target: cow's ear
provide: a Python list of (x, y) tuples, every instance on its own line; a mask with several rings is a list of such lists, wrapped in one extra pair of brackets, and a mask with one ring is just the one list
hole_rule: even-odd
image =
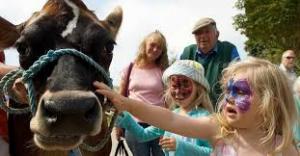
[(15, 42), (19, 37), (20, 35), (18, 29), (17, 31), (17, 26), (14, 25), (8, 21), (1, 17), (0, 18), (0, 49), (4, 49), (13, 46)]
[(106, 23), (109, 27), (113, 38), (115, 38), (121, 25), (123, 16), (123, 12), (121, 7), (119, 6), (115, 8), (106, 18), (104, 22), (106, 22)]

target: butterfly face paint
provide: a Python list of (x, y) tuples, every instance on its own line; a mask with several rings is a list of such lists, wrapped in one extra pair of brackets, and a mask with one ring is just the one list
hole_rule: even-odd
[(184, 76), (180, 75), (172, 75), (170, 78), (170, 89), (171, 95), (174, 99), (179, 100), (184, 100), (190, 97), (192, 93), (193, 89), (193, 84), (192, 80)]
[(231, 78), (228, 82), (227, 87), (227, 91), (225, 95), (226, 102), (227, 101), (234, 101), (235, 105), (243, 112), (245, 112), (249, 110), (251, 102), (252, 92), (248, 82), (246, 79), (243, 79), (235, 81), (232, 79)]

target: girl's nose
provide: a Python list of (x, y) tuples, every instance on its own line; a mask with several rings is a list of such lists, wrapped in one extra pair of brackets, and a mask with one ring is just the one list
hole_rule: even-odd
[(156, 48), (155, 46), (153, 49), (154, 52), (157, 52), (158, 50), (157, 46)]
[(233, 96), (229, 95), (226, 95), (225, 99), (227, 103), (232, 104), (234, 104), (234, 100)]
[(181, 89), (177, 88), (174, 90), (177, 95), (180, 91), (180, 90)]

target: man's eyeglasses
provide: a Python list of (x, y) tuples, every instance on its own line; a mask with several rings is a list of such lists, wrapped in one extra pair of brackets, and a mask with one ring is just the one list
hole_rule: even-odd
[(295, 57), (291, 56), (287, 56), (286, 59), (295, 59)]

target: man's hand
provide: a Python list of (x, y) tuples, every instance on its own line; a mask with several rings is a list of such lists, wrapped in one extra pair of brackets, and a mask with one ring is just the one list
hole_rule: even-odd
[(20, 79), (22, 78), (18, 78), (15, 82), (12, 88), (14, 92), (17, 97), (18, 102), (20, 102), (22, 104), (28, 104), (29, 102), (29, 101), (27, 97), (27, 91), (25, 86), (22, 80)]

